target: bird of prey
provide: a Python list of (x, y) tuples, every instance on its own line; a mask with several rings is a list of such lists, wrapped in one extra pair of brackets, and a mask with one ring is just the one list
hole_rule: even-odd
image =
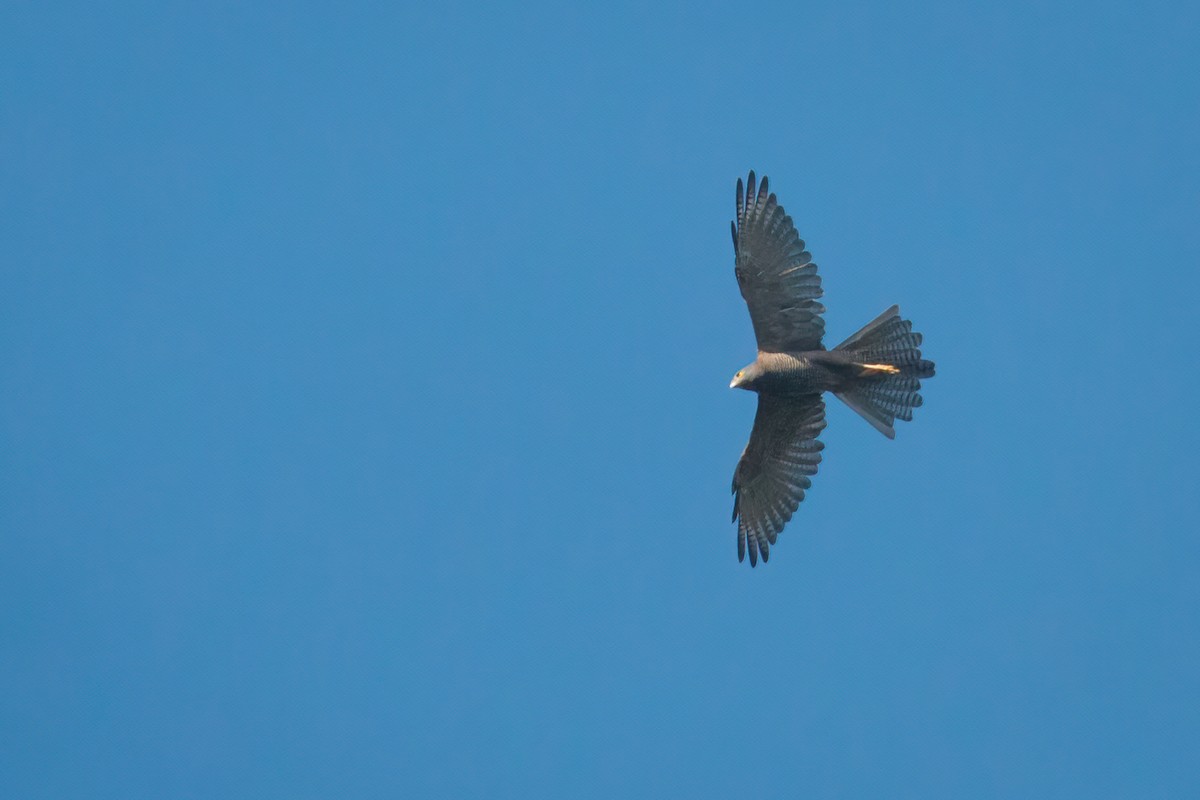
[(934, 363), (921, 357), (921, 337), (893, 306), (831, 350), (825, 349), (821, 278), (792, 221), (769, 188), (766, 175), (757, 187), (753, 170), (745, 186), (737, 180), (736, 219), (732, 223), (736, 278), (749, 310), (757, 342), (757, 359), (736, 373), (729, 386), (758, 392), (758, 406), (750, 438), (733, 476), (733, 520), (738, 523), (738, 559), (742, 562), (748, 550), (752, 567), (769, 558), (770, 548), (805, 496), (819, 465), (824, 444), (817, 439), (826, 424), (823, 392), (830, 391), (884, 435), (894, 439), (894, 419), (911, 420), (913, 409), (921, 405), (920, 380), (934, 376)]

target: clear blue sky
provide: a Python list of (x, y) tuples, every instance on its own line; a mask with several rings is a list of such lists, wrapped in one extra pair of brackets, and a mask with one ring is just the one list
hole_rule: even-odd
[[(1181, 797), (1200, 791), (1200, 569), (1196, 306), (1200, 293), (1200, 7), (1195, 3), (892, 4), (513, 4), (204, 5), (150, 2), (110, 4), (5, 3), (0, 26), (0, 795), (13, 798), (328, 797)], [(837, 341), (895, 301), (916, 323), (939, 370), (916, 417), (891, 443), (832, 401), (821, 474), (764, 568), (737, 564), (728, 483), (754, 414), (753, 396), (726, 388), (732, 372), (754, 357), (751, 327), (733, 277), (729, 229), (735, 179), (751, 168), (768, 175), (824, 272), (829, 335)]]

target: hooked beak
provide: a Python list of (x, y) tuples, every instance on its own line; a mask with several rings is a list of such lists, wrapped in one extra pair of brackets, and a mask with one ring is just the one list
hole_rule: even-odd
[(739, 379), (736, 377), (734, 377), (729, 384), (729, 388), (737, 388), (739, 385)]

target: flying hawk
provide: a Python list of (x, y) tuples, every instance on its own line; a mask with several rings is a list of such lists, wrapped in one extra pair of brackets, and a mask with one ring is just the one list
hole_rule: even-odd
[(736, 220), (732, 222), (736, 278), (749, 310), (757, 342), (757, 359), (736, 373), (729, 386), (758, 392), (758, 407), (750, 438), (735, 470), (732, 485), (734, 497), (733, 518), (738, 524), (738, 559), (743, 560), (748, 549), (752, 567), (769, 558), (770, 547), (800, 504), (818, 467), (824, 445), (817, 439), (826, 424), (823, 392), (830, 391), (887, 437), (894, 438), (894, 419), (911, 420), (913, 409), (921, 405), (920, 380), (934, 376), (934, 363), (920, 357), (921, 334), (912, 331), (912, 323), (900, 317), (898, 306), (893, 306), (831, 350), (825, 350), (821, 278), (790, 218), (769, 190), (766, 175), (756, 189), (754, 171), (750, 172), (746, 186), (737, 180)]

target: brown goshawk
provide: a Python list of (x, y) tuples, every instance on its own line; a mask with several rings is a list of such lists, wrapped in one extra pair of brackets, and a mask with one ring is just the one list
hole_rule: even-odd
[(920, 380), (934, 376), (934, 363), (921, 357), (921, 337), (894, 305), (830, 351), (825, 349), (821, 279), (798, 233), (764, 177), (758, 187), (751, 171), (746, 185), (737, 181), (736, 218), (732, 224), (736, 278), (749, 310), (757, 342), (757, 359), (736, 373), (730, 386), (758, 392), (758, 406), (750, 438), (735, 470), (732, 486), (734, 497), (733, 518), (738, 524), (738, 559), (743, 560), (748, 550), (752, 566), (769, 558), (770, 548), (805, 496), (820, 462), (823, 445), (817, 437), (826, 425), (823, 392), (830, 391), (887, 437), (894, 438), (894, 420), (911, 420), (913, 409), (921, 405)]

